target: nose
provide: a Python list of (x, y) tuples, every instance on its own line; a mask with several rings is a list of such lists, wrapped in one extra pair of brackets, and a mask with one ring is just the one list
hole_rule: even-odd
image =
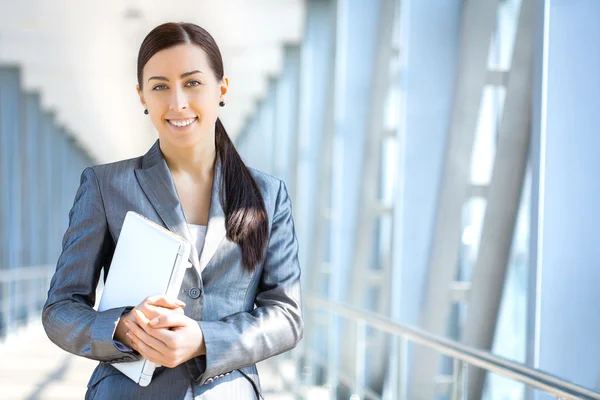
[(172, 95), (170, 101), (170, 109), (176, 111), (184, 110), (188, 108), (188, 101), (186, 96), (182, 89), (178, 88), (176, 88), (176, 89), (172, 91)]

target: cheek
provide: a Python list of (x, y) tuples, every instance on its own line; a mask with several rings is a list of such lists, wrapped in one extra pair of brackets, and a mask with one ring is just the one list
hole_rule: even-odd
[(220, 100), (219, 92), (213, 86), (207, 86), (200, 89), (195, 93), (193, 95), (193, 101), (190, 97), (190, 100), (194, 102), (200, 106), (208, 111), (209, 109), (213, 112), (219, 107), (218, 104)]
[(166, 107), (168, 110), (169, 104), (167, 96), (162, 96), (156, 93), (151, 93), (145, 96), (147, 108), (154, 112), (152, 114), (161, 113)]
[(198, 104), (201, 105), (206, 108), (210, 108), (210, 107), (215, 101), (215, 99), (213, 95), (208, 91), (203, 91), (205, 92), (200, 92), (192, 95), (190, 99), (190, 101)]
[(218, 104), (218, 99), (216, 102), (214, 99), (207, 96), (203, 96), (193, 100), (190, 104), (197, 112), (199, 114), (205, 116), (212, 116), (217, 114)]
[(151, 121), (152, 123), (157, 129), (162, 125), (166, 124), (166, 121), (161, 118), (163, 117), (159, 114), (161, 113), (155, 113), (151, 114)]

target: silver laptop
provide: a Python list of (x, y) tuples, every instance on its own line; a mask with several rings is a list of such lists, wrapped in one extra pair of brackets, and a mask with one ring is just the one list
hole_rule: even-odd
[[(170, 295), (176, 298), (183, 281), (186, 268), (192, 267), (188, 259), (192, 247), (186, 240), (155, 223), (134, 212), (130, 211), (126, 215), (111, 263), (104, 289), (98, 308), (99, 311), (126, 306), (136, 306), (147, 297), (164, 294)], [(114, 363), (112, 365), (141, 386), (148, 386), (157, 365), (143, 358), (134, 362)]]

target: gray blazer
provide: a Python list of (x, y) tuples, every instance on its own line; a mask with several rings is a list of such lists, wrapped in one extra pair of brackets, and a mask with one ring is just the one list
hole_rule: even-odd
[(262, 397), (260, 383), (255, 363), (294, 348), (303, 335), (298, 247), (292, 217), (291, 203), (284, 183), (259, 171), (251, 170), (264, 200), (269, 220), (269, 240), (265, 260), (252, 274), (242, 269), (241, 247), (227, 239), (224, 221), (224, 212), (219, 200), (222, 179), (220, 161), (216, 163), (206, 240), (200, 258), (194, 248), (190, 258), (193, 268), (188, 269), (178, 298), (186, 303), (185, 314), (198, 321), (204, 335), (207, 353), (171, 369), (163, 367), (157, 369), (149, 386), (143, 389), (113, 367), (110, 362), (136, 361), (137, 357), (131, 350), (113, 341), (114, 330), (125, 307), (98, 312), (93, 309), (96, 288), (103, 266), (107, 272), (126, 212), (133, 210), (192, 242), (171, 175), (157, 141), (143, 157), (87, 168), (83, 173), (63, 242), (63, 249), (52, 280), (43, 312), (43, 324), (49, 338), (60, 347), (71, 353), (100, 361), (89, 381), (86, 399), (182, 399), (191, 381), (196, 399), (253, 399)]

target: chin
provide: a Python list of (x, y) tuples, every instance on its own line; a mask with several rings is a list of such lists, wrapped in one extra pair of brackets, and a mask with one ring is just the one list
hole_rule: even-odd
[(158, 136), (161, 142), (167, 142), (171, 146), (179, 148), (185, 148), (192, 147), (196, 145), (203, 140), (199, 132), (176, 133), (170, 132), (165, 132)]

